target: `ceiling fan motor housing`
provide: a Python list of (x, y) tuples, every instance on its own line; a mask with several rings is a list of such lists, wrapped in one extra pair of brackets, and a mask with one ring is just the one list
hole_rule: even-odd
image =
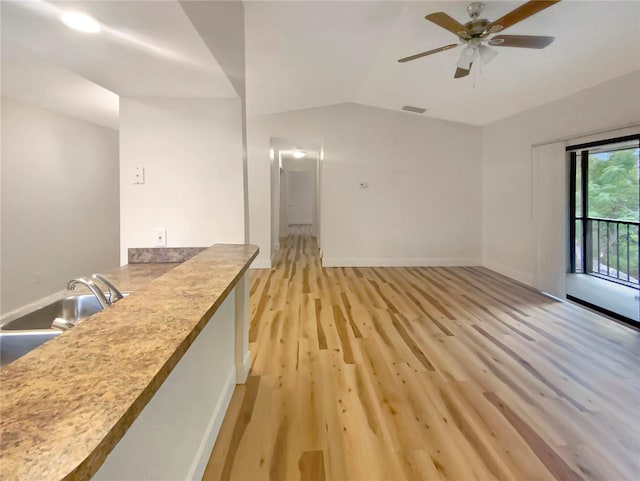
[(487, 28), (490, 23), (490, 21), (486, 19), (474, 19), (464, 25), (466, 30), (467, 31), (459, 32), (465, 35), (463, 36), (459, 34), (460, 38), (464, 40), (469, 38), (469, 33), (471, 38), (482, 37), (488, 35)]

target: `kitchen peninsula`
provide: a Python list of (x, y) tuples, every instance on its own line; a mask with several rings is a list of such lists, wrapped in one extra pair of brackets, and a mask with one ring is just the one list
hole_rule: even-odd
[[(245, 382), (249, 367), (248, 338), (249, 318), (247, 269), (259, 251), (256, 246), (217, 244), (144, 285), (124, 285), (126, 289), (135, 288), (134, 293), (14, 362), (0, 372), (1, 418), (0, 478), (6, 480), (147, 479), (191, 479), (201, 477), (235, 384)], [(144, 267), (128, 266), (137, 273), (128, 280), (144, 281)]]

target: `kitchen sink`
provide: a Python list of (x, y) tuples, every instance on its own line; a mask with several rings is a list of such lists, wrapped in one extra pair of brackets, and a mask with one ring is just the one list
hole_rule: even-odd
[(62, 333), (60, 329), (52, 328), (52, 324), (55, 319), (60, 319), (75, 324), (102, 310), (100, 303), (94, 295), (75, 295), (63, 298), (16, 318), (9, 318), (3, 321), (0, 327), (0, 365), (3, 366), (15, 360), (46, 342)]
[(5, 366), (43, 344), (54, 337), (62, 333), (59, 329), (47, 328), (49, 329), (18, 330), (13, 331), (0, 329), (0, 366)]

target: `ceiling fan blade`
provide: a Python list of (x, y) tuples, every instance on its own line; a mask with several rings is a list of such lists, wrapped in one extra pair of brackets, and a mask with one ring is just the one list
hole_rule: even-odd
[(451, 17), (447, 14), (443, 12), (437, 12), (428, 15), (424, 18), (449, 31), (457, 36), (467, 33), (466, 27)]
[(469, 67), (469, 69), (465, 69), (458, 67), (455, 72), (454, 77), (455, 79), (465, 77), (469, 75), (471, 69), (472, 63), (471, 63)]
[(559, 2), (561, 0), (531, 0), (517, 8), (506, 14), (502, 17), (490, 23), (486, 28), (486, 30), (493, 33), (498, 32), (511, 26), (547, 8)]
[(457, 47), (459, 44), (450, 44), (445, 46), (435, 49), (416, 54), (414, 55), (399, 59), (398, 62), (402, 63), (420, 58), (429, 55), (433, 54), (453, 48)]
[(541, 49), (546, 47), (554, 41), (554, 37), (546, 36), (513, 35), (498, 35), (489, 40), (488, 44), (492, 46), (503, 47), (511, 47), (526, 48)]

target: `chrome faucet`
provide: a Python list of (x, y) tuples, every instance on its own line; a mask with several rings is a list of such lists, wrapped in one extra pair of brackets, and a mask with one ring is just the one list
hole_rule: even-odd
[(109, 291), (108, 305), (111, 305), (115, 302), (119, 300), (124, 298), (124, 296), (107, 278), (100, 274), (95, 273), (91, 276), (94, 281), (98, 281), (102, 283)]
[(73, 279), (69, 281), (67, 285), (67, 289), (74, 290), (77, 284), (81, 284), (87, 287), (95, 296), (104, 310), (106, 308), (110, 305), (101, 289), (91, 280), (83, 277), (81, 278)]

